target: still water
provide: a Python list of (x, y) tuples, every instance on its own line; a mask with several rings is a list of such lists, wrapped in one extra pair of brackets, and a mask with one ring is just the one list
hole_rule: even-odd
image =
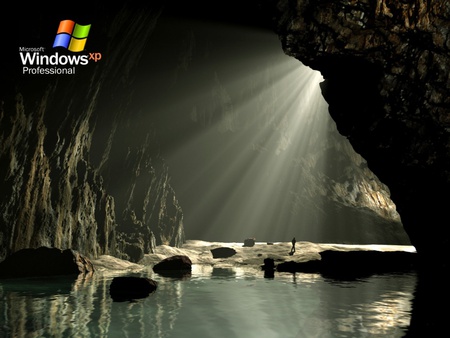
[(266, 337), (353, 337), (402, 337), (410, 324), (412, 295), (415, 289), (417, 277), (415, 273), (390, 274), (378, 275), (351, 281), (339, 281), (326, 279), (317, 274), (304, 274), (276, 273), (273, 279), (264, 278), (262, 272), (253, 268), (217, 267), (194, 265), (191, 277), (178, 279), (159, 276), (149, 270), (134, 275), (149, 277), (159, 282), (157, 290), (147, 298), (130, 302), (113, 302), (109, 294), (109, 286), (115, 274), (97, 275), (88, 279), (68, 280), (58, 278), (50, 279), (0, 280), (0, 337), (168, 337), (227, 337)]

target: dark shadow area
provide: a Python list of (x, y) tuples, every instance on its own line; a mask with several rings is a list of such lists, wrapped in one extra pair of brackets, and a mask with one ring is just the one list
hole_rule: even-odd
[(447, 276), (443, 274), (437, 269), (419, 269), (417, 284), (412, 303), (411, 321), (406, 334), (404, 338), (438, 337), (448, 330), (448, 317), (449, 311), (447, 305), (450, 299), (450, 290)]

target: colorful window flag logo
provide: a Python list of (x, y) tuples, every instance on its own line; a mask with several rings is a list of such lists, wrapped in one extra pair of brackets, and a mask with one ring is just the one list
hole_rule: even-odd
[(60, 22), (58, 30), (52, 47), (62, 47), (67, 49), (73, 52), (79, 52), (83, 51), (85, 46), (91, 25), (80, 25), (71, 20), (64, 20)]

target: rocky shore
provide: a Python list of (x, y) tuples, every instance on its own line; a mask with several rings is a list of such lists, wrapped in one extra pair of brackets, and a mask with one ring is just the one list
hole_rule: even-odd
[(194, 266), (235, 267), (243, 267), (256, 269), (263, 272), (269, 263), (274, 273), (290, 272), (319, 273), (327, 276), (341, 278), (346, 277), (361, 276), (392, 271), (402, 271), (406, 269), (414, 269), (416, 264), (416, 253), (414, 247), (401, 245), (359, 245), (315, 243), (303, 241), (296, 242), (296, 251), (292, 254), (292, 244), (288, 242), (265, 243), (257, 242), (251, 246), (241, 243), (209, 242), (197, 240), (189, 240), (180, 248), (163, 245), (157, 246), (154, 253), (145, 255), (141, 261), (134, 263), (107, 255), (103, 255), (91, 260), (75, 251), (44, 248), (22, 250), (0, 263), (0, 277), (20, 277), (94, 273), (137, 272), (153, 267), (165, 259), (176, 256), (187, 257)]
[[(296, 242), (296, 250), (294, 254), (290, 254), (292, 246), (291, 242), (277, 242), (271, 243), (257, 242), (252, 246), (245, 246), (243, 242), (230, 243), (226, 242), (210, 242), (198, 240), (187, 240), (181, 248), (177, 248), (164, 245), (157, 246), (154, 254), (148, 254), (137, 264), (133, 264), (132, 268), (144, 268), (154, 266), (166, 258), (174, 256), (187, 256), (191, 261), (193, 266), (236, 267), (254, 269), (263, 272), (266, 260), (273, 260), (274, 272), (279, 273), (290, 272), (321, 273), (328, 276), (338, 278), (369, 275), (373, 273), (379, 273), (397, 271), (402, 271), (415, 268), (416, 260), (416, 252), (413, 246), (397, 245), (359, 245), (316, 243), (301, 241)], [(111, 260), (104, 256), (92, 261), (98, 271), (105, 271), (109, 268), (105, 263)], [(220, 249), (227, 248), (227, 257), (216, 257), (213, 253)]]

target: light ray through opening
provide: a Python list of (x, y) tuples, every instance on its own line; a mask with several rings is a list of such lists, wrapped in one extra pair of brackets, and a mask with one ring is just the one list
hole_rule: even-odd
[[(158, 28), (146, 62), (153, 66), (142, 84), (145, 100), (151, 92), (152, 103), (148, 109), (153, 112), (148, 119), (157, 118), (158, 133), (162, 138), (162, 153), (170, 169), (171, 182), (184, 213), (184, 222), (187, 239), (234, 242), (253, 237), (260, 241), (274, 242), (289, 241), (294, 235), (300, 240), (319, 242), (334, 240), (340, 241), (356, 229), (363, 237), (364, 231), (357, 223), (366, 216), (347, 209), (343, 214), (331, 209), (330, 186), (323, 186), (342, 174), (342, 157), (338, 148), (348, 141), (337, 132), (335, 124), (328, 112), (328, 106), (321, 94), (320, 84), (323, 80), (320, 73), (305, 66), (297, 60), (284, 54), (276, 35), (267, 31), (209, 23), (178, 23), (168, 21), (158, 42)], [(184, 41), (167, 39), (167, 31), (180, 32), (173, 28), (178, 24), (186, 31)], [(370, 228), (376, 218), (371, 218), (367, 223)], [(163, 76), (164, 72), (172, 72), (173, 76)], [(353, 180), (350, 173), (343, 180)]]
[(198, 125), (197, 130), (171, 151), (167, 159), (171, 169), (185, 167), (186, 175), (182, 186), (174, 184), (181, 201), (192, 198), (184, 213), (187, 237), (208, 240), (236, 241), (246, 237), (255, 237), (263, 241), (279, 241), (288, 239), (294, 234), (306, 238), (309, 224), (318, 224), (321, 220), (307, 220), (308, 215), (296, 215), (292, 205), (293, 195), (290, 191), (297, 189), (302, 183), (301, 173), (294, 159), (302, 159), (314, 145), (311, 140), (326, 138), (326, 123), (327, 106), (321, 95), (319, 83), (323, 80), (319, 72), (314, 71), (278, 50), (279, 44), (271, 36), (267, 39), (275, 44), (273, 53), (260, 54), (258, 50), (241, 59), (237, 50), (231, 66), (229, 60), (220, 59), (209, 82), (192, 87), (188, 94), (172, 109), (189, 114), (190, 123)]

